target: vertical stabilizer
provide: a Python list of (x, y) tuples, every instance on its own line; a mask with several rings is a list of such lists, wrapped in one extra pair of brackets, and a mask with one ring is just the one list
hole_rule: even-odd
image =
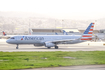
[(94, 27), (94, 23), (91, 23), (88, 27), (83, 34), (81, 38), (81, 40), (92, 40), (93, 29)]
[(66, 35), (68, 35), (66, 31), (64, 30), (63, 29), (63, 34)]
[(5, 32), (3, 30), (3, 35), (6, 36)]

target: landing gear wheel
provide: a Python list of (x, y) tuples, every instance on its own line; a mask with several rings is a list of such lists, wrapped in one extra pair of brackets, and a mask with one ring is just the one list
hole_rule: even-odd
[(55, 49), (58, 49), (58, 46), (55, 46)]
[(17, 50), (18, 48), (18, 43), (16, 48)]
[(47, 47), (49, 49), (52, 47)]
[(18, 47), (15, 48), (18, 49)]

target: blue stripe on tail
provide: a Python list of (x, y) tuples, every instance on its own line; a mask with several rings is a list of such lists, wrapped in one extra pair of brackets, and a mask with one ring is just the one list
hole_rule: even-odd
[(89, 31), (93, 23), (91, 23), (85, 31), (84, 34), (88, 34)]

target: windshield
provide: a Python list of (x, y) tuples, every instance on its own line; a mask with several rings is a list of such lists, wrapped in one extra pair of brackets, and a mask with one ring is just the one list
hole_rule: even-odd
[(12, 39), (16, 39), (13, 37), (9, 38)]

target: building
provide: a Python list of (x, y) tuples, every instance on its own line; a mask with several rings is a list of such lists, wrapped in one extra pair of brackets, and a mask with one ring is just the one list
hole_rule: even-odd
[(57, 33), (59, 35), (63, 35), (63, 30), (64, 30), (69, 34), (75, 34), (73, 33), (77, 34), (75, 33), (79, 34), (79, 30), (75, 28), (71, 29), (72, 28), (66, 29), (39, 29), (31, 28), (33, 29), (29, 29), (29, 34), (34, 35), (55, 35)]

